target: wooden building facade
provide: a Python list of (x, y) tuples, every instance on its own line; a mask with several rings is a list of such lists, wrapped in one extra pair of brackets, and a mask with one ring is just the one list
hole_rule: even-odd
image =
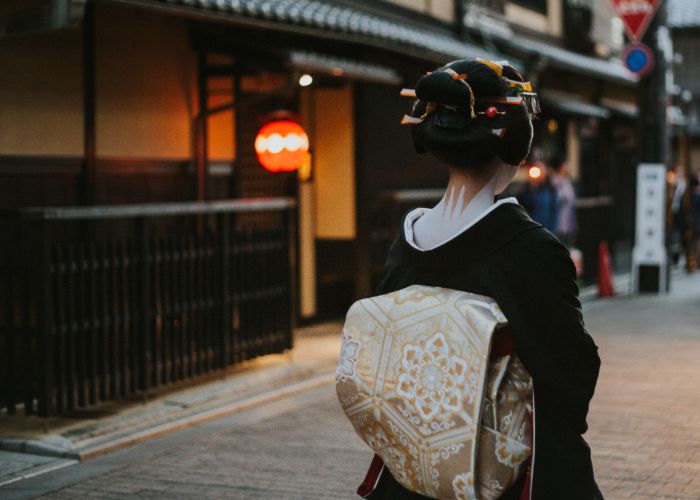
[[(302, 320), (338, 316), (352, 299), (372, 293), (396, 221), (387, 217), (414, 203), (429, 203), (446, 180), (446, 172), (428, 157), (415, 155), (407, 132), (397, 124), (408, 103), (397, 94), (401, 86), (410, 86), (425, 71), (456, 57), (509, 58), (533, 80), (544, 106), (531, 159), (544, 160), (557, 153), (567, 157), (582, 199), (579, 210), (588, 268), (595, 269), (595, 247), (600, 239), (618, 240), (621, 249), (632, 240), (635, 81), (615, 59), (616, 44), (594, 33), (606, 14), (595, 11), (598, 2), (502, 0), (495, 2), (456, 0), (329, 1), (205, 0), (200, 2), (145, 0), (10, 0), (0, 10), (0, 208), (95, 205), (288, 196), (298, 201), (298, 315)], [(313, 162), (311, 179), (299, 180), (295, 174), (271, 174), (259, 166), (253, 148), (255, 134), (267, 114), (282, 109), (297, 114), (309, 133)], [(300, 74), (311, 74), (314, 83), (304, 88), (298, 84)]]

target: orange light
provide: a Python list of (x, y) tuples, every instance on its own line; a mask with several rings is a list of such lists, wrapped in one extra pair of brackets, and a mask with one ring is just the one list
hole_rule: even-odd
[(540, 167), (536, 165), (534, 165), (529, 168), (528, 173), (529, 177), (532, 179), (537, 179), (541, 177), (542, 173), (542, 171)]
[(255, 149), (259, 161), (264, 168), (272, 172), (285, 172), (294, 171), (300, 168), (306, 160), (309, 149), (309, 139), (304, 129), (298, 123), (288, 120), (278, 120), (267, 123), (258, 131), (255, 141)]

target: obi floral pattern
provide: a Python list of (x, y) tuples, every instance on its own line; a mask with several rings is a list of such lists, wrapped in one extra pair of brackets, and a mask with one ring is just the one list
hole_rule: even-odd
[(458, 475), (453, 479), (452, 484), (455, 499), (460, 500), (479, 500), (475, 491), (475, 482), (473, 473), (464, 473)]
[(497, 460), (501, 463), (509, 467), (516, 468), (520, 466), (530, 455), (531, 449), (527, 444), (502, 434), (498, 434), (496, 440), (495, 455)]
[(402, 290), (355, 302), (348, 312), (342, 336), (342, 346), (336, 374), (336, 388), (340, 403), (360, 437), (380, 456), (396, 480), (408, 489), (430, 497), (482, 500), (496, 499), (518, 479), (530, 455), (531, 437), (529, 408), (532, 384), (529, 376), (515, 356), (506, 356), (490, 362), (489, 349), (494, 331), (504, 325), (505, 318), (493, 299), (459, 291), (433, 287), (411, 286)]
[(355, 373), (360, 346), (360, 342), (353, 340), (349, 334), (344, 329), (341, 339), (341, 352), (339, 358), (339, 362), (336, 371), (336, 383), (347, 380), (355, 376)]
[(410, 403), (425, 423), (434, 418), (439, 421), (443, 421), (449, 414), (458, 412), (461, 407), (463, 394), (462, 387), (465, 383), (466, 375), (468, 368), (466, 361), (457, 356), (449, 347), (443, 333), (439, 332), (418, 344), (404, 344), (396, 392)]

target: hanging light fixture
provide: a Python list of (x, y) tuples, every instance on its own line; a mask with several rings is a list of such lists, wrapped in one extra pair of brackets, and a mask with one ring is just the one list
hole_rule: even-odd
[(265, 169), (271, 172), (288, 172), (297, 170), (307, 161), (309, 149), (309, 139), (303, 127), (294, 121), (287, 119), (269, 121), (259, 129), (255, 141), (255, 149), (258, 160)]

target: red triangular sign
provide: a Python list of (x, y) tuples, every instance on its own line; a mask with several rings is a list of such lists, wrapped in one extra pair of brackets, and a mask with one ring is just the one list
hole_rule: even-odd
[(611, 0), (612, 5), (616, 13), (623, 23), (628, 36), (632, 41), (641, 40), (653, 17), (663, 0)]

